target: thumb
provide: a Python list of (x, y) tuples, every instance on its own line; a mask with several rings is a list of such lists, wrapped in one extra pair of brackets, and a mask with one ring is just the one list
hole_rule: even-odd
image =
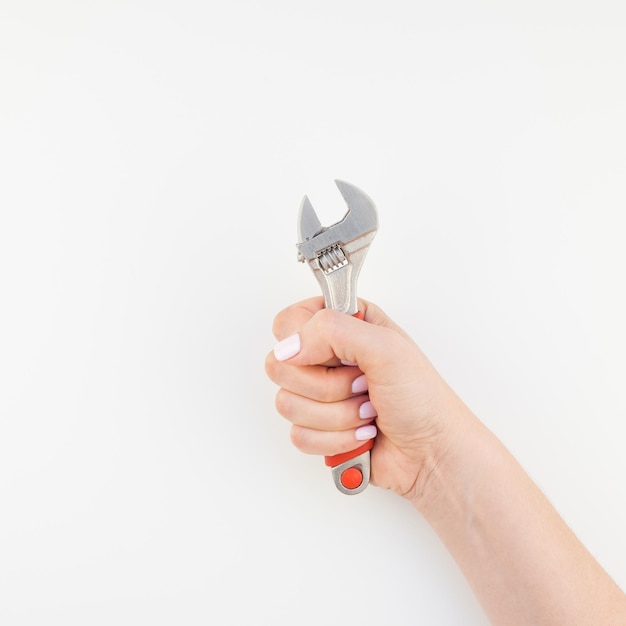
[[(373, 320), (369, 323), (331, 309), (322, 309), (316, 313), (300, 328), (299, 332), (288, 337), (275, 346), (274, 353), (277, 360), (284, 361), (289, 360), (290, 364), (302, 366), (323, 364), (335, 359), (356, 363), (363, 372), (384, 370), (394, 360), (397, 367), (397, 357), (404, 352), (403, 345), (410, 341), (386, 316)], [(385, 327), (376, 323), (384, 322)]]

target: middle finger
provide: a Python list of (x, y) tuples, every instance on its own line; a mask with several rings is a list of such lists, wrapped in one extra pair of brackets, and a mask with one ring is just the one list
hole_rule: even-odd
[(318, 402), (283, 389), (279, 389), (276, 398), (276, 408), (279, 413), (293, 424), (311, 429), (327, 431), (340, 431), (357, 428), (371, 422), (376, 416), (376, 412), (366, 393), (342, 401), (330, 403)]

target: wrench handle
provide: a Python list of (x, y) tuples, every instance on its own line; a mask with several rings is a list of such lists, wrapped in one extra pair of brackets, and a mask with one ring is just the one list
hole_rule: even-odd
[[(367, 486), (369, 482), (370, 472), (370, 452), (375, 441), (372, 438), (354, 450), (336, 455), (325, 457), (325, 464), (331, 468), (333, 479), (338, 490), (347, 495), (354, 495), (364, 490)], [(352, 316), (363, 320), (365, 315), (359, 311)]]

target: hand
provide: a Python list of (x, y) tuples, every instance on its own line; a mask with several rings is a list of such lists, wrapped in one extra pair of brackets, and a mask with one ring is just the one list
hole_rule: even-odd
[[(366, 439), (377, 434), (371, 457), (371, 482), (413, 500), (422, 497), (430, 474), (443, 460), (461, 430), (460, 423), (468, 411), (412, 340), (375, 305), (361, 300), (360, 308), (367, 323), (336, 311), (324, 309), (323, 298), (313, 298), (287, 308), (275, 318), (274, 333), (279, 343), (266, 360), (266, 373), (280, 388), (276, 400), (277, 411), (292, 423), (291, 437), (295, 446), (306, 453), (330, 456), (355, 449)], [(359, 365), (346, 367), (341, 361)]]

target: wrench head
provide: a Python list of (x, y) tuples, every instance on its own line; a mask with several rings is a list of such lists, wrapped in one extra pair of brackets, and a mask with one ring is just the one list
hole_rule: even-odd
[(371, 198), (356, 186), (341, 180), (334, 180), (348, 207), (348, 211), (340, 221), (328, 227), (322, 227), (320, 222), (307, 196), (302, 200), (298, 221), (298, 233), (299, 241), (297, 245), (299, 252), (298, 259), (302, 261), (314, 259), (324, 250), (338, 244), (345, 245), (369, 233), (375, 232), (378, 227), (378, 216), (376, 208)]

